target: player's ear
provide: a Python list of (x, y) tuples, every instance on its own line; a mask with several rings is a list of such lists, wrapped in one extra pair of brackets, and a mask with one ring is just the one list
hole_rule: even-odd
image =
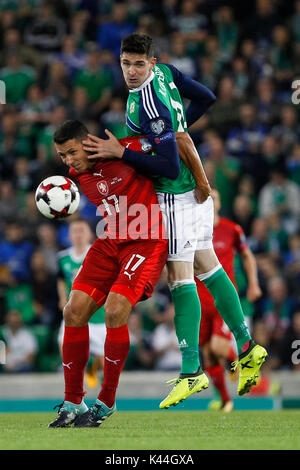
[(153, 69), (157, 62), (157, 58), (153, 57), (150, 62), (152, 67), (152, 69)]

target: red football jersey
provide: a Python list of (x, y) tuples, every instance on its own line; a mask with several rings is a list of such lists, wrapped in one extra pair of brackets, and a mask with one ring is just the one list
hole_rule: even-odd
[[(247, 244), (245, 235), (241, 226), (225, 218), (220, 218), (218, 225), (214, 226), (213, 239), (213, 243), (214, 249), (219, 260), (232, 282), (235, 284), (234, 267), (234, 256), (235, 252), (241, 253), (248, 246)], [(203, 283), (197, 283), (197, 287), (201, 302), (203, 302), (203, 307), (205, 302), (213, 302), (213, 298)]]
[[(97, 161), (91, 169), (80, 173), (73, 169), (69, 170), (70, 177), (80, 185), (82, 191), (89, 200), (96, 205), (98, 212), (104, 219), (103, 228), (106, 226), (104, 238), (115, 239), (121, 241), (126, 241), (134, 239), (157, 239), (166, 238), (165, 235), (162, 217), (153, 183), (151, 180), (140, 174), (132, 167), (121, 160), (114, 159), (108, 160), (101, 159)], [(129, 145), (133, 150), (147, 153), (151, 150), (151, 146), (145, 138), (133, 137), (128, 137), (119, 141), (125, 147)]]

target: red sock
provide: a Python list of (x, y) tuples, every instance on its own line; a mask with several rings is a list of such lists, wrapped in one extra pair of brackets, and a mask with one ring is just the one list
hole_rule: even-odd
[(218, 366), (210, 367), (206, 367), (206, 370), (210, 376), (214, 385), (220, 394), (221, 398), (223, 402), (229, 401), (232, 399), (231, 398), (227, 389), (225, 379), (224, 368), (220, 365), (216, 365)]
[(65, 386), (65, 400), (77, 404), (81, 403), (84, 393), (83, 388), (84, 374), (85, 368), (89, 358), (89, 332), (88, 325), (81, 327), (65, 327), (64, 339), (62, 349)]
[(104, 369), (103, 373), (104, 377), (102, 387), (98, 397), (98, 399), (104, 402), (108, 407), (112, 407), (115, 402), (115, 397), (120, 375), (124, 366), (129, 350), (130, 345), (129, 334), (127, 325), (115, 328), (107, 328), (107, 332), (104, 350)]

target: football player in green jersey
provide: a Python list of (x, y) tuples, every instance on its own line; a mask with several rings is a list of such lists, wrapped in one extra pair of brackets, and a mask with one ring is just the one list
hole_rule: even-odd
[[(253, 342), (247, 327), (237, 292), (214, 252), (212, 241), (213, 229), (213, 203), (210, 193), (210, 187), (197, 152), (187, 131), (189, 127), (203, 115), (216, 99), (213, 93), (198, 82), (183, 74), (172, 65), (157, 63), (154, 54), (152, 38), (147, 35), (134, 33), (122, 40), (120, 60), (124, 78), (129, 90), (126, 114), (126, 121), (129, 135), (145, 135), (154, 150), (150, 156), (121, 146), (115, 137), (107, 130), (108, 139), (104, 140), (90, 134), (84, 142), (84, 149), (92, 153), (89, 158), (117, 158), (122, 159), (141, 172), (146, 173), (153, 179), (168, 233), (169, 253), (167, 264), (168, 270), (168, 281), (175, 307), (175, 326), (182, 357), (182, 366), (179, 378), (174, 380), (174, 386), (169, 395), (160, 403), (160, 408), (168, 408), (208, 386), (208, 380), (201, 368), (199, 360), (198, 337), (201, 313), (201, 308), (194, 279), (194, 275), (205, 284), (213, 297), (217, 308), (236, 339), (241, 369), (238, 388), (239, 395), (249, 392), (258, 379), (258, 372), (267, 354), (265, 349)], [(190, 99), (190, 104), (185, 112), (182, 98)], [(179, 153), (180, 159), (179, 172), (176, 163)]]
[[(87, 221), (82, 219), (78, 219), (71, 222), (69, 228), (69, 238), (72, 246), (58, 253), (58, 263), (59, 267), (57, 284), (59, 299), (59, 306), (62, 311), (67, 302), (69, 293), (70, 293), (73, 281), (90, 247), (90, 243), (93, 237), (92, 232)], [(98, 372), (103, 370), (104, 356), (104, 345), (106, 333), (104, 307), (100, 307), (89, 320), (89, 335), (90, 343), (91, 363), (87, 369), (86, 376), (86, 385), (91, 388), (96, 388), (98, 384)], [(58, 341), (60, 350), (63, 342), (64, 328), (64, 322), (62, 321), (58, 336)]]

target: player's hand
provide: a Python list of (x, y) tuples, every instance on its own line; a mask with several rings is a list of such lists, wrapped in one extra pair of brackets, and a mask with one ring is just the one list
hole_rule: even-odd
[(125, 148), (120, 144), (118, 140), (109, 130), (105, 129), (108, 139), (105, 140), (91, 134), (88, 134), (87, 139), (82, 141), (83, 147), (85, 151), (89, 152), (88, 159), (92, 160), (94, 159), (101, 158), (106, 159), (117, 158), (122, 159)]
[(262, 291), (259, 286), (260, 285), (250, 285), (247, 290), (247, 291), (246, 295), (249, 302), (254, 302), (259, 299), (262, 295)]
[(195, 196), (198, 203), (201, 204), (206, 201), (209, 196), (211, 192), (211, 188), (209, 186), (201, 188), (197, 187), (196, 187), (194, 191)]

